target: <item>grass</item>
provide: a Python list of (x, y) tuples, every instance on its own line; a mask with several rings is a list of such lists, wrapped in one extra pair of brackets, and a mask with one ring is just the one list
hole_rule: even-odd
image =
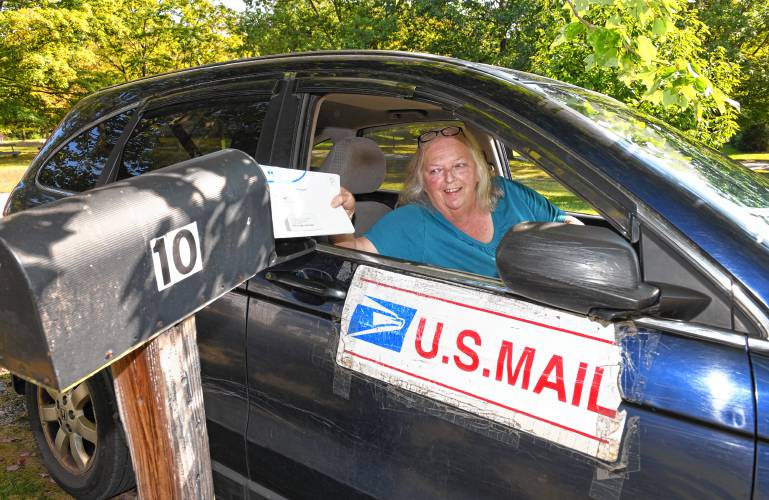
[(11, 498), (70, 499), (49, 477), (39, 458), (36, 445), (30, 432), (22, 396), (16, 395), (12, 388), (10, 374), (3, 369), (0, 373), (0, 381), (5, 387), (0, 393), (0, 404), (2, 419), (0, 427), (0, 498)]
[(769, 152), (765, 153), (754, 153), (732, 154), (729, 155), (732, 159), (740, 161), (769, 161)]
[[(34, 157), (38, 153), (39, 146), (14, 146), (13, 149), (22, 153), (16, 157), (0, 155), (0, 193), (10, 192), (19, 181)], [(4, 144), (0, 144), (0, 151), (11, 151), (11, 147)]]
[(580, 198), (569, 191), (557, 181), (540, 168), (529, 162), (514, 159), (510, 161), (510, 168), (513, 179), (533, 189), (541, 194), (558, 207), (565, 211), (578, 213), (595, 215), (597, 212)]

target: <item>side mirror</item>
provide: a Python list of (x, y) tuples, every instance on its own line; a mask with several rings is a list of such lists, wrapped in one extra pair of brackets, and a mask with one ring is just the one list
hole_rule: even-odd
[(517, 224), (504, 237), (497, 250), (497, 266), (500, 277), (508, 288), (516, 294), (544, 304), (586, 315), (590, 314), (608, 318), (644, 310), (659, 301), (660, 289), (642, 281), (638, 259), (632, 245), (607, 228), (556, 223), (526, 223)]

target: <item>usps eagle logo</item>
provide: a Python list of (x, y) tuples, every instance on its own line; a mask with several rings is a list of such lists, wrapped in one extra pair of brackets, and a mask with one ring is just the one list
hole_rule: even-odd
[(396, 352), (401, 352), (406, 333), (417, 310), (370, 296), (365, 296), (363, 302), (357, 305), (353, 312), (348, 329), (348, 335)]

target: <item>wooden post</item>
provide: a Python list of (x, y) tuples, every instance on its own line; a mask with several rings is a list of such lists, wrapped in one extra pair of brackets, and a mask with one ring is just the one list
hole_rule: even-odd
[(214, 493), (200, 373), (200, 366), (196, 338), (195, 320), (193, 316), (168, 330), (144, 346), (132, 352), (112, 365), (118, 407), (128, 442), (136, 477), (139, 497), (143, 499), (214, 499)]

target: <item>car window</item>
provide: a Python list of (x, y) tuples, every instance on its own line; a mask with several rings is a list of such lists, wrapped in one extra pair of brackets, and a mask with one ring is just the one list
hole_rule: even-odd
[(688, 192), (690, 196), (741, 228), (747, 236), (765, 246), (769, 251), (769, 178), (748, 169), (713, 150), (698, 145), (682, 133), (665, 124), (641, 114), (606, 96), (572, 86), (549, 84), (536, 85), (532, 84), (531, 88), (559, 102), (601, 128), (605, 136), (628, 154), (641, 160), (659, 175), (660, 179)]
[(255, 155), (259, 136), (268, 104), (267, 100), (253, 100), (231, 99), (197, 102), (164, 107), (147, 113), (139, 122), (131, 137), (126, 144), (118, 177), (121, 179), (138, 175), (212, 152), (227, 148), (239, 149), (253, 156)]
[(409, 163), (417, 148), (417, 139), (420, 134), (428, 130), (439, 129), (449, 126), (463, 126), (462, 122), (452, 121), (436, 121), (368, 128), (363, 130), (360, 135), (375, 141), (383, 152), (386, 160), (387, 173), (380, 189), (384, 191), (400, 192), (403, 188)]
[(95, 187), (97, 181), (108, 159), (113, 147), (125, 128), (131, 115), (127, 112), (116, 115), (83, 132), (69, 142), (56, 153), (41, 169), (38, 180), (43, 186), (74, 192), (81, 192)]
[(509, 151), (509, 166), (512, 179), (535, 190), (561, 209), (570, 212), (592, 215), (597, 215), (596, 211), (581, 198), (570, 191), (545, 171), (527, 158), (516, 151)]
[(311, 153), (310, 166), (310, 170), (315, 170), (319, 169), (328, 155), (330, 151), (334, 144), (334, 140), (328, 139), (316, 144), (315, 144)]

